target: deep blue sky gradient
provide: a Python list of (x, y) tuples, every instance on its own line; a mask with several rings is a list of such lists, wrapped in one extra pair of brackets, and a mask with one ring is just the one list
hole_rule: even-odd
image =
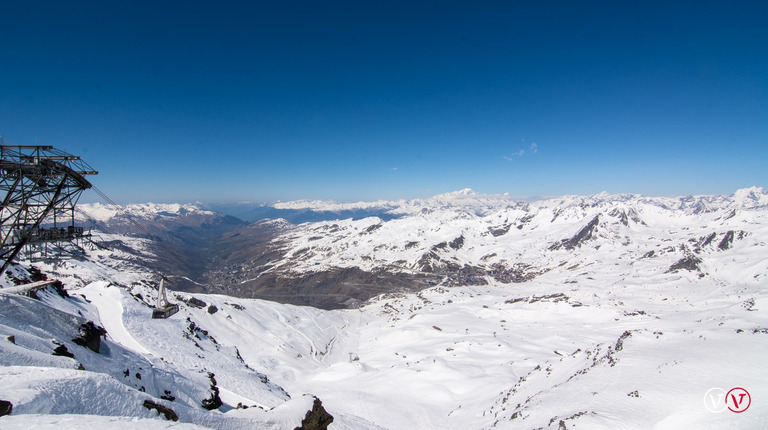
[(547, 195), (635, 192), (649, 195), (726, 194), (750, 185), (768, 186), (768, 3), (763, 1), (619, 2), (614, 1), (470, 2), (371, 1), (367, 2), (39, 1), (31, 0), (0, 5), (0, 132), (10, 144), (46, 144), (80, 155), (101, 173), (92, 182), (118, 202), (331, 199), (344, 201), (422, 197), (468, 187), (478, 192)]

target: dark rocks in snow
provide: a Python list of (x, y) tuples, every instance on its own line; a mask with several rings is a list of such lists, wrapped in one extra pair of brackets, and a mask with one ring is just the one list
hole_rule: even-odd
[(717, 234), (714, 232), (710, 234), (710, 235), (703, 239), (700, 245), (701, 247), (705, 246), (709, 244), (716, 238)]
[(59, 344), (58, 345), (54, 350), (52, 354), (52, 355), (57, 356), (63, 356), (71, 358), (74, 358), (74, 354), (68, 351), (67, 345)]
[(38, 268), (34, 266), (30, 266), (28, 270), (30, 276), (31, 282), (36, 282), (48, 280), (47, 275)]
[(164, 394), (160, 396), (161, 399), (173, 402), (174, 400), (175, 402), (175, 396), (173, 396), (171, 391), (169, 390), (164, 390)]
[(625, 226), (629, 226), (629, 222), (630, 220), (638, 224), (646, 225), (640, 218), (638, 214), (635, 209), (631, 208), (627, 211), (617, 208), (615, 208), (607, 215), (618, 218), (619, 222)]
[(407, 244), (403, 247), (407, 250), (415, 247), (419, 245), (419, 242), (415, 241), (411, 241), (407, 243), (405, 243)]
[(624, 211), (617, 208), (613, 210), (608, 214), (611, 216), (618, 218), (621, 223), (626, 226), (630, 225), (629, 224), (629, 220), (627, 215), (625, 211)]
[(50, 285), (58, 295), (63, 298), (68, 298), (70, 297), (62, 282), (61, 281), (57, 281)]
[(294, 430), (326, 430), (333, 421), (335, 419), (323, 408), (322, 403), (318, 398), (315, 398), (312, 409), (308, 411), (300, 426), (295, 428)]
[(15, 344), (16, 342), (15, 336), (13, 335), (11, 335), (7, 337), (7, 340), (12, 343)]
[(623, 342), (633, 334), (629, 331), (626, 331), (618, 338), (614, 348), (615, 351), (621, 351), (623, 348)]
[(734, 238), (735, 235), (733, 230), (729, 230), (725, 235), (718, 245), (718, 249), (723, 251), (729, 249), (733, 242)]
[(92, 321), (88, 321), (79, 327), (80, 336), (71, 340), (76, 344), (85, 347), (97, 353), (100, 352), (101, 337), (106, 335), (106, 331), (103, 327), (97, 326)]
[(239, 304), (235, 303), (225, 303), (228, 305), (237, 310), (241, 311), (245, 310), (245, 307)]
[(666, 273), (673, 273), (681, 270), (696, 271), (700, 271), (699, 264), (703, 261), (695, 256), (691, 255), (687, 255), (669, 267)]
[(438, 255), (434, 251), (430, 251), (430, 252), (423, 254), (417, 263), (419, 270), (426, 273), (434, 273), (437, 269), (440, 259)]
[(534, 303), (540, 301), (550, 301), (556, 303), (562, 301), (568, 302), (569, 297), (562, 293), (554, 293), (549, 295), (537, 296), (533, 296), (529, 301), (529, 303)]
[(458, 250), (464, 246), (465, 240), (463, 234), (447, 244), (449, 247), (455, 250)]
[(220, 392), (217, 386), (217, 382), (215, 378), (215, 374), (209, 371), (208, 376), (211, 383), (211, 397), (206, 399), (202, 399), (202, 407), (209, 410), (217, 409), (223, 405), (223, 403), (220, 397)]
[[(489, 228), (489, 232), (495, 237), (503, 236), (503, 235), (507, 234), (510, 228), (511, 228), (511, 224), (507, 224), (499, 227), (493, 227)], [(517, 227), (520, 229), (522, 228), (522, 223), (521, 225)]]
[(447, 242), (441, 242), (431, 247), (432, 252), (437, 251), (441, 251), (446, 250), (447, 246), (448, 246)]
[(192, 297), (187, 300), (181, 300), (184, 301), (187, 305), (200, 309), (205, 308), (208, 304), (203, 301), (194, 297)]
[(155, 410), (159, 413), (165, 416), (166, 419), (172, 421), (178, 421), (179, 417), (173, 410), (169, 408), (149, 400), (145, 400), (142, 406), (150, 410)]
[(563, 248), (567, 250), (572, 250), (579, 247), (588, 240), (593, 238), (597, 231), (599, 223), (599, 215), (596, 215), (592, 220), (575, 235), (571, 238), (562, 240), (550, 246), (548, 250), (557, 250)]
[(207, 310), (208, 313), (211, 314), (215, 314), (218, 310), (218, 308), (214, 305), (210, 305)]
[(187, 320), (189, 323), (187, 330), (188, 334), (184, 333), (186, 338), (191, 339), (188, 335), (192, 335), (200, 340), (205, 340), (207, 339), (218, 346), (218, 343), (213, 336), (210, 335), (208, 331), (196, 325), (194, 321), (193, 321), (187, 316)]
[(2, 400), (0, 400), (0, 416), (11, 415), (12, 411), (13, 405), (10, 401)]

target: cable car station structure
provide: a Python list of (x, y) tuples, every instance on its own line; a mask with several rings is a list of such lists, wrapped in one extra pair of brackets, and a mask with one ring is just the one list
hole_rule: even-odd
[[(75, 225), (75, 207), (83, 191), (91, 188), (114, 205), (111, 200), (87, 180), (86, 176), (99, 174), (80, 158), (49, 146), (8, 146), (3, 139), (0, 143), (0, 195), (3, 199), (0, 208), (0, 276), (2, 276), (13, 261), (25, 247), (41, 244), (70, 242), (88, 236), (81, 227)], [(179, 306), (168, 301), (164, 284), (165, 278), (161, 276), (156, 306), (151, 318), (164, 319), (178, 312)], [(38, 286), (30, 284), (17, 288), (22, 292)]]
[(55, 242), (68, 242), (84, 236), (83, 228), (74, 225), (74, 216), (75, 206), (83, 191), (93, 186), (85, 177), (98, 173), (80, 158), (49, 146), (8, 146), (3, 143), (0, 147), (0, 195), (3, 199), (0, 205), (0, 276), (4, 273), (14, 259), (25, 246)]

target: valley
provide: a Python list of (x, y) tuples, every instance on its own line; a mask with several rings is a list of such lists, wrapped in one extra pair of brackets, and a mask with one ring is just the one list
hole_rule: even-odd
[[(197, 250), (218, 246), (214, 256), (205, 254), (206, 269), (196, 273), (177, 267), (171, 284), (186, 276), (194, 288), (171, 288), (181, 311), (167, 320), (150, 320), (157, 279), (153, 271), (175, 267), (153, 242), (132, 231), (119, 232), (102, 217), (111, 240), (122, 244), (114, 248), (84, 247), (83, 258), (22, 261), (2, 280), (6, 288), (38, 271), (63, 283), (68, 299), (49, 289), (38, 294), (40, 300), (1, 294), (0, 341), (2, 396), (14, 402), (14, 414), (0, 419), (4, 428), (24, 428), (31, 422), (53, 425), (72, 413), (83, 423), (98, 423), (106, 417), (134, 417), (150, 428), (177, 428), (156, 411), (140, 407), (145, 399), (172, 409), (181, 423), (198, 428), (296, 428), (318, 398), (338, 429), (461, 428), (758, 428), (767, 419), (768, 369), (761, 363), (768, 350), (768, 192), (754, 187), (728, 196), (653, 198), (625, 195), (572, 196), (535, 202), (513, 202), (501, 196), (483, 196), (466, 191), (388, 206), (393, 218), (336, 219), (294, 224), (275, 219), (225, 227)], [(712, 388), (746, 387), (753, 399), (748, 411), (740, 414), (708, 411), (705, 394)], [(183, 257), (177, 218), (202, 209), (164, 210), (145, 214), (159, 223), (152, 234), (174, 236), (162, 241)], [(106, 329), (99, 354), (71, 341), (86, 320)], [(57, 344), (65, 345), (73, 357), (50, 355)], [(221, 405), (208, 412), (202, 405), (219, 397)], [(114, 398), (112, 402), (87, 402), (94, 397)], [(211, 212), (196, 217), (223, 217)]]

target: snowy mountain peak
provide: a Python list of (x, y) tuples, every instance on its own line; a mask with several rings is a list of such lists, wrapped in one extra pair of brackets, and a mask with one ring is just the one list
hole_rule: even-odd
[(210, 215), (214, 215), (214, 212), (208, 211), (201, 208), (200, 204), (159, 204), (153, 203), (131, 204), (118, 207), (97, 203), (85, 204), (78, 205), (79, 211), (91, 219), (102, 222), (107, 222), (120, 215), (125, 215), (136, 218), (148, 219), (177, 217), (189, 214)]
[(735, 192), (732, 197), (735, 203), (739, 206), (749, 208), (768, 206), (768, 193), (764, 188), (756, 186), (740, 189)]
[(435, 197), (442, 198), (456, 197), (467, 196), (475, 196), (478, 194), (475, 192), (470, 188), (465, 188), (460, 190), (452, 192), (444, 193), (437, 196)]

